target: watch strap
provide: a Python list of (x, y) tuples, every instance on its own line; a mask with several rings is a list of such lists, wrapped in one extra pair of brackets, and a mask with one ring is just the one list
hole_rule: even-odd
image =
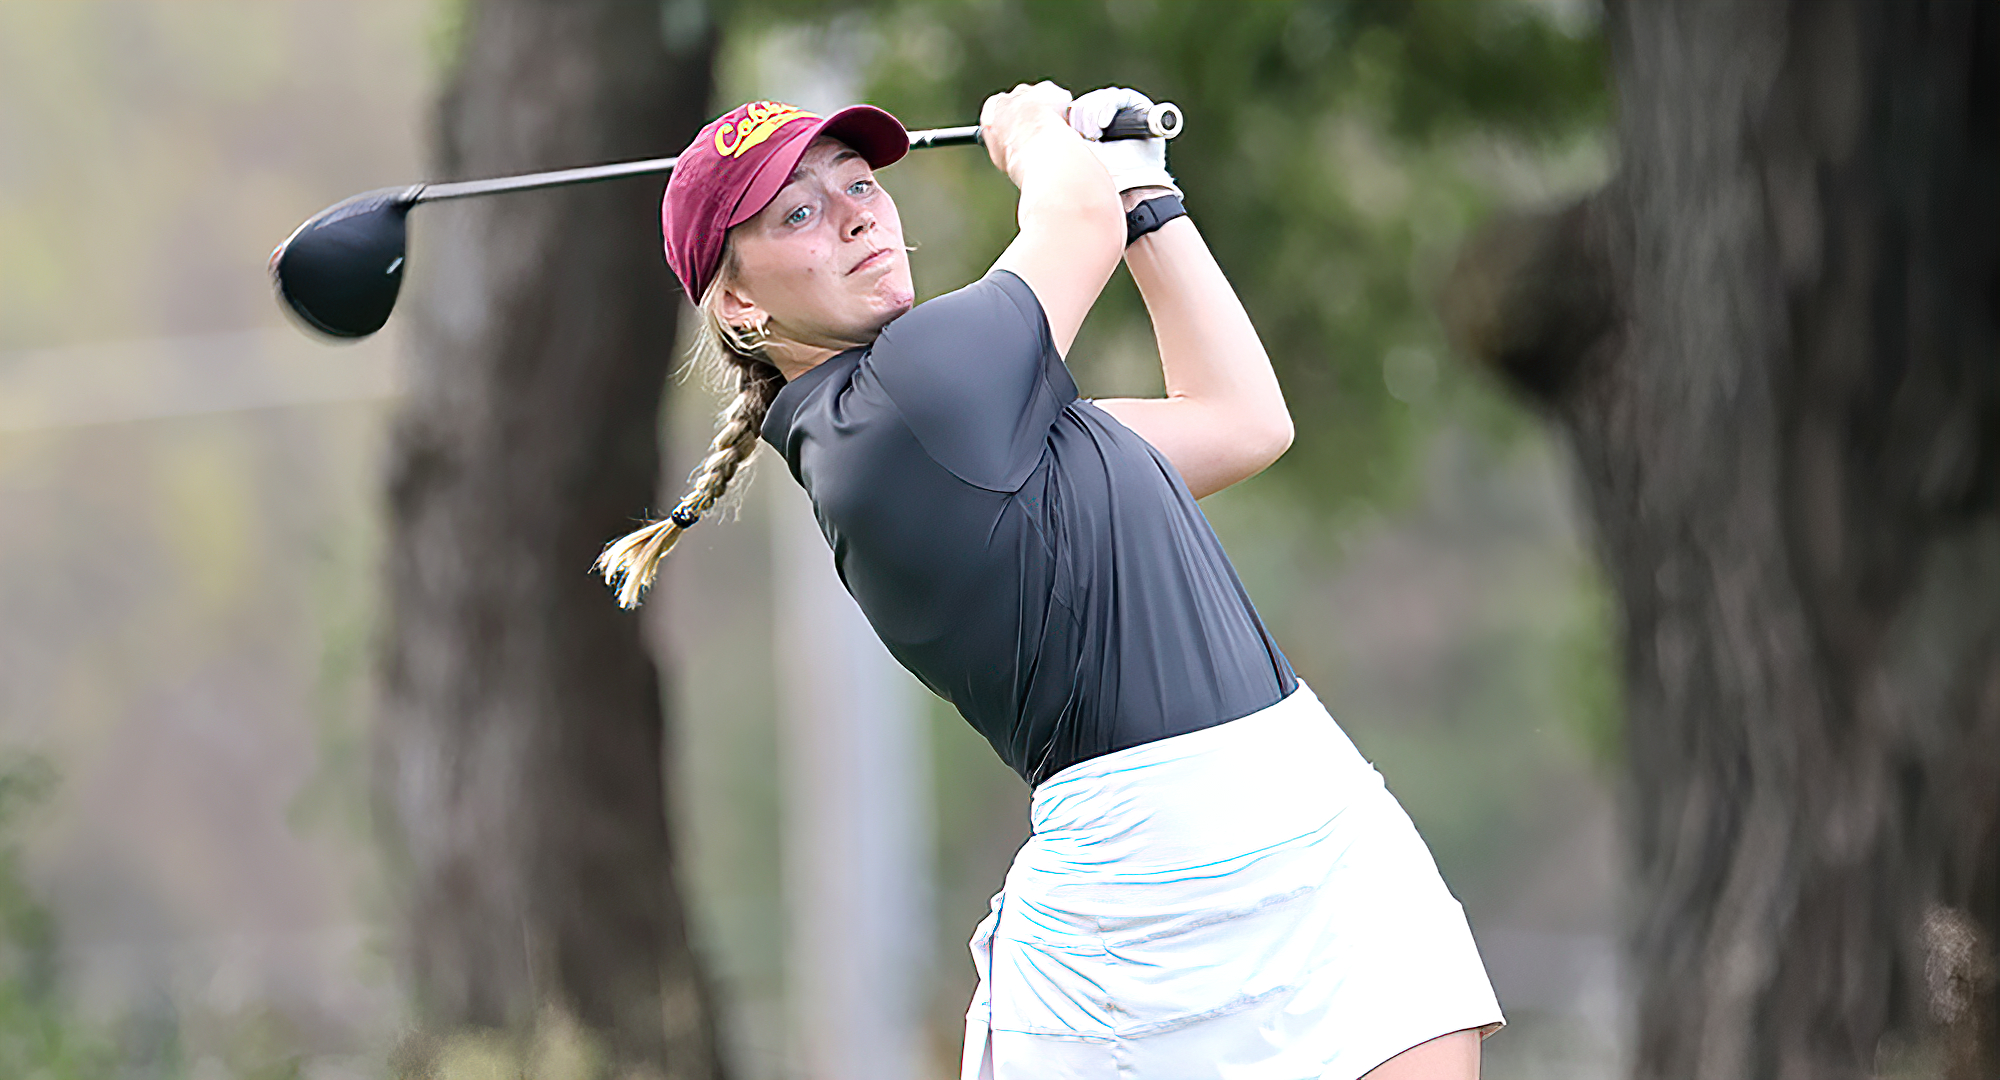
[(1144, 200), (1126, 213), (1128, 246), (1141, 237), (1156, 230), (1175, 218), (1186, 216), (1187, 212), (1179, 195), (1167, 194)]

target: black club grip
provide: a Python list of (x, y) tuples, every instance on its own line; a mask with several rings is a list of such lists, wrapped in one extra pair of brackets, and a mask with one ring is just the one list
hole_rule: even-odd
[(1103, 130), (1099, 141), (1108, 141), (1157, 137), (1172, 139), (1180, 133), (1183, 117), (1177, 106), (1169, 102), (1153, 104), (1149, 109), (1128, 106), (1120, 109)]

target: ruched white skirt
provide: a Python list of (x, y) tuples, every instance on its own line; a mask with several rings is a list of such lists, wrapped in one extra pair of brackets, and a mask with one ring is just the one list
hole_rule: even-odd
[(1352, 1080), (1411, 1046), (1465, 1028), (1495, 1029), (1504, 1021), (1462, 912), (1409, 819), (1308, 687), (1302, 685), (1278, 705), (1222, 725), (1108, 754), (1065, 769), (1036, 788), (1031, 806), (1032, 831), (970, 943), (980, 982), (968, 1015), (962, 1080)]

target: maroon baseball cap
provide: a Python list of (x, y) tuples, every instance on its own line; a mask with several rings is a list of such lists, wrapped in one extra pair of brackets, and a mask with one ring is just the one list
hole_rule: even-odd
[(666, 259), (692, 299), (698, 301), (718, 270), (727, 230), (758, 214), (787, 182), (815, 135), (825, 134), (849, 144), (871, 167), (882, 168), (900, 159), (909, 150), (908, 132), (886, 111), (867, 105), (848, 106), (824, 118), (789, 104), (759, 100), (738, 107), (703, 128), (676, 163), (662, 201), (662, 221)]

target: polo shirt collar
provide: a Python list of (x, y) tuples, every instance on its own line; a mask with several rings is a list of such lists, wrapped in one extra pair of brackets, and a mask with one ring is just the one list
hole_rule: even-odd
[(837, 354), (786, 383), (773, 401), (759, 430), (763, 440), (782, 453), (798, 411), (817, 388), (837, 372), (853, 368), (868, 351), (868, 346), (860, 346)]

